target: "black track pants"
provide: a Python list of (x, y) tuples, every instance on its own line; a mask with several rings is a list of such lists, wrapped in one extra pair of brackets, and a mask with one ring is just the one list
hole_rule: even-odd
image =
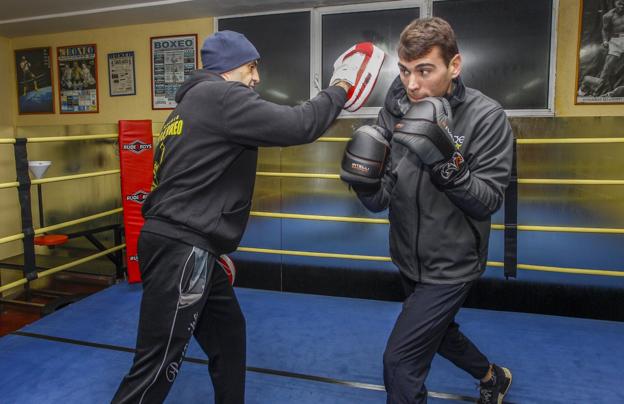
[(459, 331), (459, 326), (454, 320), (470, 289), (472, 282), (452, 285), (437, 285), (414, 283), (407, 279), (403, 279), (408, 295), (390, 336), (384, 354), (384, 381), (387, 393), (387, 404), (421, 404), (427, 402), (427, 392), (425, 382), (431, 363), (436, 352), (470, 374), (477, 379), (482, 378), (488, 373), (489, 361), (466, 336)]
[[(135, 357), (131, 369), (122, 381), (112, 403), (140, 403), (147, 404), (160, 403), (164, 401), (179, 371), (191, 337), (193, 335), (209, 358), (209, 371), (215, 391), (215, 402), (219, 404), (238, 404), (244, 402), (246, 345), (245, 321), (234, 292), (223, 270), (216, 263), (215, 257), (203, 250), (160, 235), (142, 232), (139, 238), (138, 250), (143, 289)], [(198, 397), (196, 402), (206, 402), (206, 397)]]

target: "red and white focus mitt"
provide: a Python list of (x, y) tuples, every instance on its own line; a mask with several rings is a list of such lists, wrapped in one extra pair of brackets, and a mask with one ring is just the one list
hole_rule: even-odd
[(221, 255), (220, 255), (217, 261), (218, 263), (225, 272), (229, 280), (231, 285), (233, 285), (235, 280), (236, 274), (236, 270), (235, 266), (233, 262), (227, 255), (223, 254)]
[(347, 95), (347, 101), (344, 107), (347, 111), (353, 112), (359, 109), (367, 100), (374, 88), (385, 57), (385, 53), (371, 42), (363, 42), (355, 45), (338, 57), (334, 64), (334, 71), (330, 81), (330, 85), (334, 85), (337, 81), (345, 81), (352, 85)]

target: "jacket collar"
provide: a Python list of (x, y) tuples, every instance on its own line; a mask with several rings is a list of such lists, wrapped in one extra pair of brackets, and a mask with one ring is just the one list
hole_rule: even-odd
[[(406, 94), (406, 91), (401, 81), (399, 76), (397, 76), (391, 85), (386, 97), (385, 104), (385, 108), (393, 115), (400, 118), (408, 111), (411, 106)], [(445, 96), (454, 110), (455, 108), (465, 101), (465, 96), (466, 90), (461, 75), (452, 81), (452, 92)]]

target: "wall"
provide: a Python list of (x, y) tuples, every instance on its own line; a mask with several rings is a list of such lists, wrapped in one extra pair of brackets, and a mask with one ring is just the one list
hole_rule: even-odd
[[(213, 30), (213, 18), (208, 18), (197, 19), (72, 32), (16, 38), (12, 40), (12, 49), (17, 49), (40, 46), (59, 46), (92, 43), (97, 43), (100, 107), (100, 112), (96, 114), (68, 114), (32, 115), (16, 116), (15, 121), (16, 126), (35, 125), (61, 125), (115, 123), (119, 119), (151, 119), (156, 122), (163, 122), (169, 111), (152, 111), (151, 106), (149, 48), (149, 37), (154, 36), (189, 33), (197, 33), (199, 42)], [(576, 81), (576, 67), (578, 48), (580, 0), (559, 0), (556, 55), (557, 59), (555, 89), (555, 112), (557, 116), (567, 117), (578, 116), (607, 116), (622, 115), (621, 105), (575, 105)], [(133, 49), (136, 55), (137, 95), (133, 96), (112, 98), (108, 96), (108, 71), (106, 57), (107, 53)], [(10, 100), (14, 111), (16, 110), (15, 90), (11, 88)], [(53, 55), (54, 74), (56, 75), (56, 59), (54, 50)], [(11, 62), (10, 78), (14, 74)], [(58, 112), (58, 95), (55, 101)], [(55, 75), (55, 87), (59, 86)], [(7, 64), (3, 64), (3, 69), (7, 69)], [(54, 91), (58, 94), (58, 87)]]
[[(0, 37), (0, 100), (6, 100), (0, 104), (0, 138), (14, 138), (14, 111), (13, 102), (7, 102), (15, 97), (15, 82), (10, 67), (11, 63), (5, 62), (13, 59), (13, 53), (10, 39)], [(19, 217), (20, 210), (15, 187), (6, 189), (0, 189), (0, 231), (0, 238), (19, 233), (21, 228)], [(0, 183), (15, 181), (15, 166), (12, 145), (0, 145)], [(0, 244), (0, 259), (20, 253), (22, 249), (20, 240), (8, 243)], [(21, 277), (20, 272), (9, 270), (0, 270), (0, 283), (4, 284), (15, 280)]]
[[(117, 121), (121, 119), (150, 119), (155, 122), (154, 129), (158, 132), (160, 124), (169, 114), (169, 110), (151, 110), (150, 49), (150, 37), (194, 33), (198, 34), (198, 47), (213, 30), (213, 18), (188, 20), (32, 36), (9, 39), (0, 38), (0, 99), (4, 100), (0, 109), (0, 137), (30, 137), (106, 133), (115, 133)], [(99, 114), (59, 114), (58, 83), (56, 57), (56, 48), (60, 46), (87, 44), (97, 44)], [(119, 176), (108, 176), (43, 185), (46, 224), (54, 224), (119, 207)], [(55, 114), (17, 115), (17, 93), (15, 82), (14, 50), (43, 46), (52, 46), (52, 58), (54, 90)], [(117, 145), (112, 141), (31, 144), (28, 149), (29, 159), (54, 160), (46, 176), (58, 176), (118, 168)], [(136, 86), (137, 96), (109, 97), (107, 53), (131, 50), (135, 53)], [(21, 232), (19, 205), (15, 188), (0, 190), (0, 238)], [(12, 146), (0, 144), (0, 182), (16, 181)], [(0, 245), (0, 259), (22, 253), (21, 241)], [(32, 187), (32, 203), (34, 226), (38, 228), (37, 192)], [(14, 280), (20, 274), (15, 271), (1, 271), (2, 284)], [(90, 223), (89, 226), (105, 225), (120, 220), (120, 215)]]
[[(156, 122), (162, 122), (171, 111), (165, 110), (151, 110), (150, 47), (150, 37), (194, 33), (198, 34), (198, 47), (201, 47), (202, 40), (213, 31), (213, 18), (208, 18), (197, 19), (99, 29), (15, 38), (12, 42), (13, 49), (20, 49), (43, 46), (53, 46), (53, 79), (54, 77), (56, 114), (34, 115), (18, 115), (15, 119), (16, 126), (47, 125), (82, 125), (115, 123), (121, 119), (150, 119)], [(99, 114), (59, 114), (58, 86), (56, 54), (56, 47), (81, 44), (97, 44)], [(107, 54), (132, 49), (135, 53), (135, 64), (137, 96), (109, 97)], [(14, 90), (10, 98), (16, 111), (16, 99)]]
[[(0, 81), (0, 100), (3, 100), (0, 109), (0, 138), (14, 138), (14, 119), (15, 79), (10, 67), (12, 63), (5, 62), (13, 59), (12, 45), (9, 39), (0, 36)], [(17, 195), (15, 188), (0, 189), (0, 212), (4, 212), (0, 217), (0, 238), (20, 232), (19, 214), (5, 214), (5, 212), (19, 212), (19, 207)], [(0, 145), (0, 182), (6, 182), (15, 181), (15, 167), (13, 155), (13, 147), (9, 145)], [(0, 259), (20, 249), (20, 242), (0, 244)]]

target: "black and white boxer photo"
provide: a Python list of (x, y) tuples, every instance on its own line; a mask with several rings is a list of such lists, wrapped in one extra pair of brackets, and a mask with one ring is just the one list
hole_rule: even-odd
[(425, 383), (434, 355), (438, 353), (479, 381), (480, 403), (501, 403), (511, 384), (512, 376), (510, 369), (493, 364), (460, 330), (455, 318), (471, 287), (484, 272), (487, 258), (491, 215), (500, 208), (510, 177), (512, 162), (513, 133), (504, 111), (499, 103), (476, 90), (465, 86), (461, 80), (462, 62), (454, 32), (447, 22), (439, 18), (426, 18), (413, 21), (402, 31), (398, 48), (399, 75), (388, 90), (386, 100), (375, 125), (359, 127), (347, 145), (341, 167), (341, 178), (353, 188), (361, 202), (374, 213), (389, 208), (390, 236), (390, 254), (397, 267), (407, 296), (387, 343), (383, 359), (388, 404), (427, 403)]

